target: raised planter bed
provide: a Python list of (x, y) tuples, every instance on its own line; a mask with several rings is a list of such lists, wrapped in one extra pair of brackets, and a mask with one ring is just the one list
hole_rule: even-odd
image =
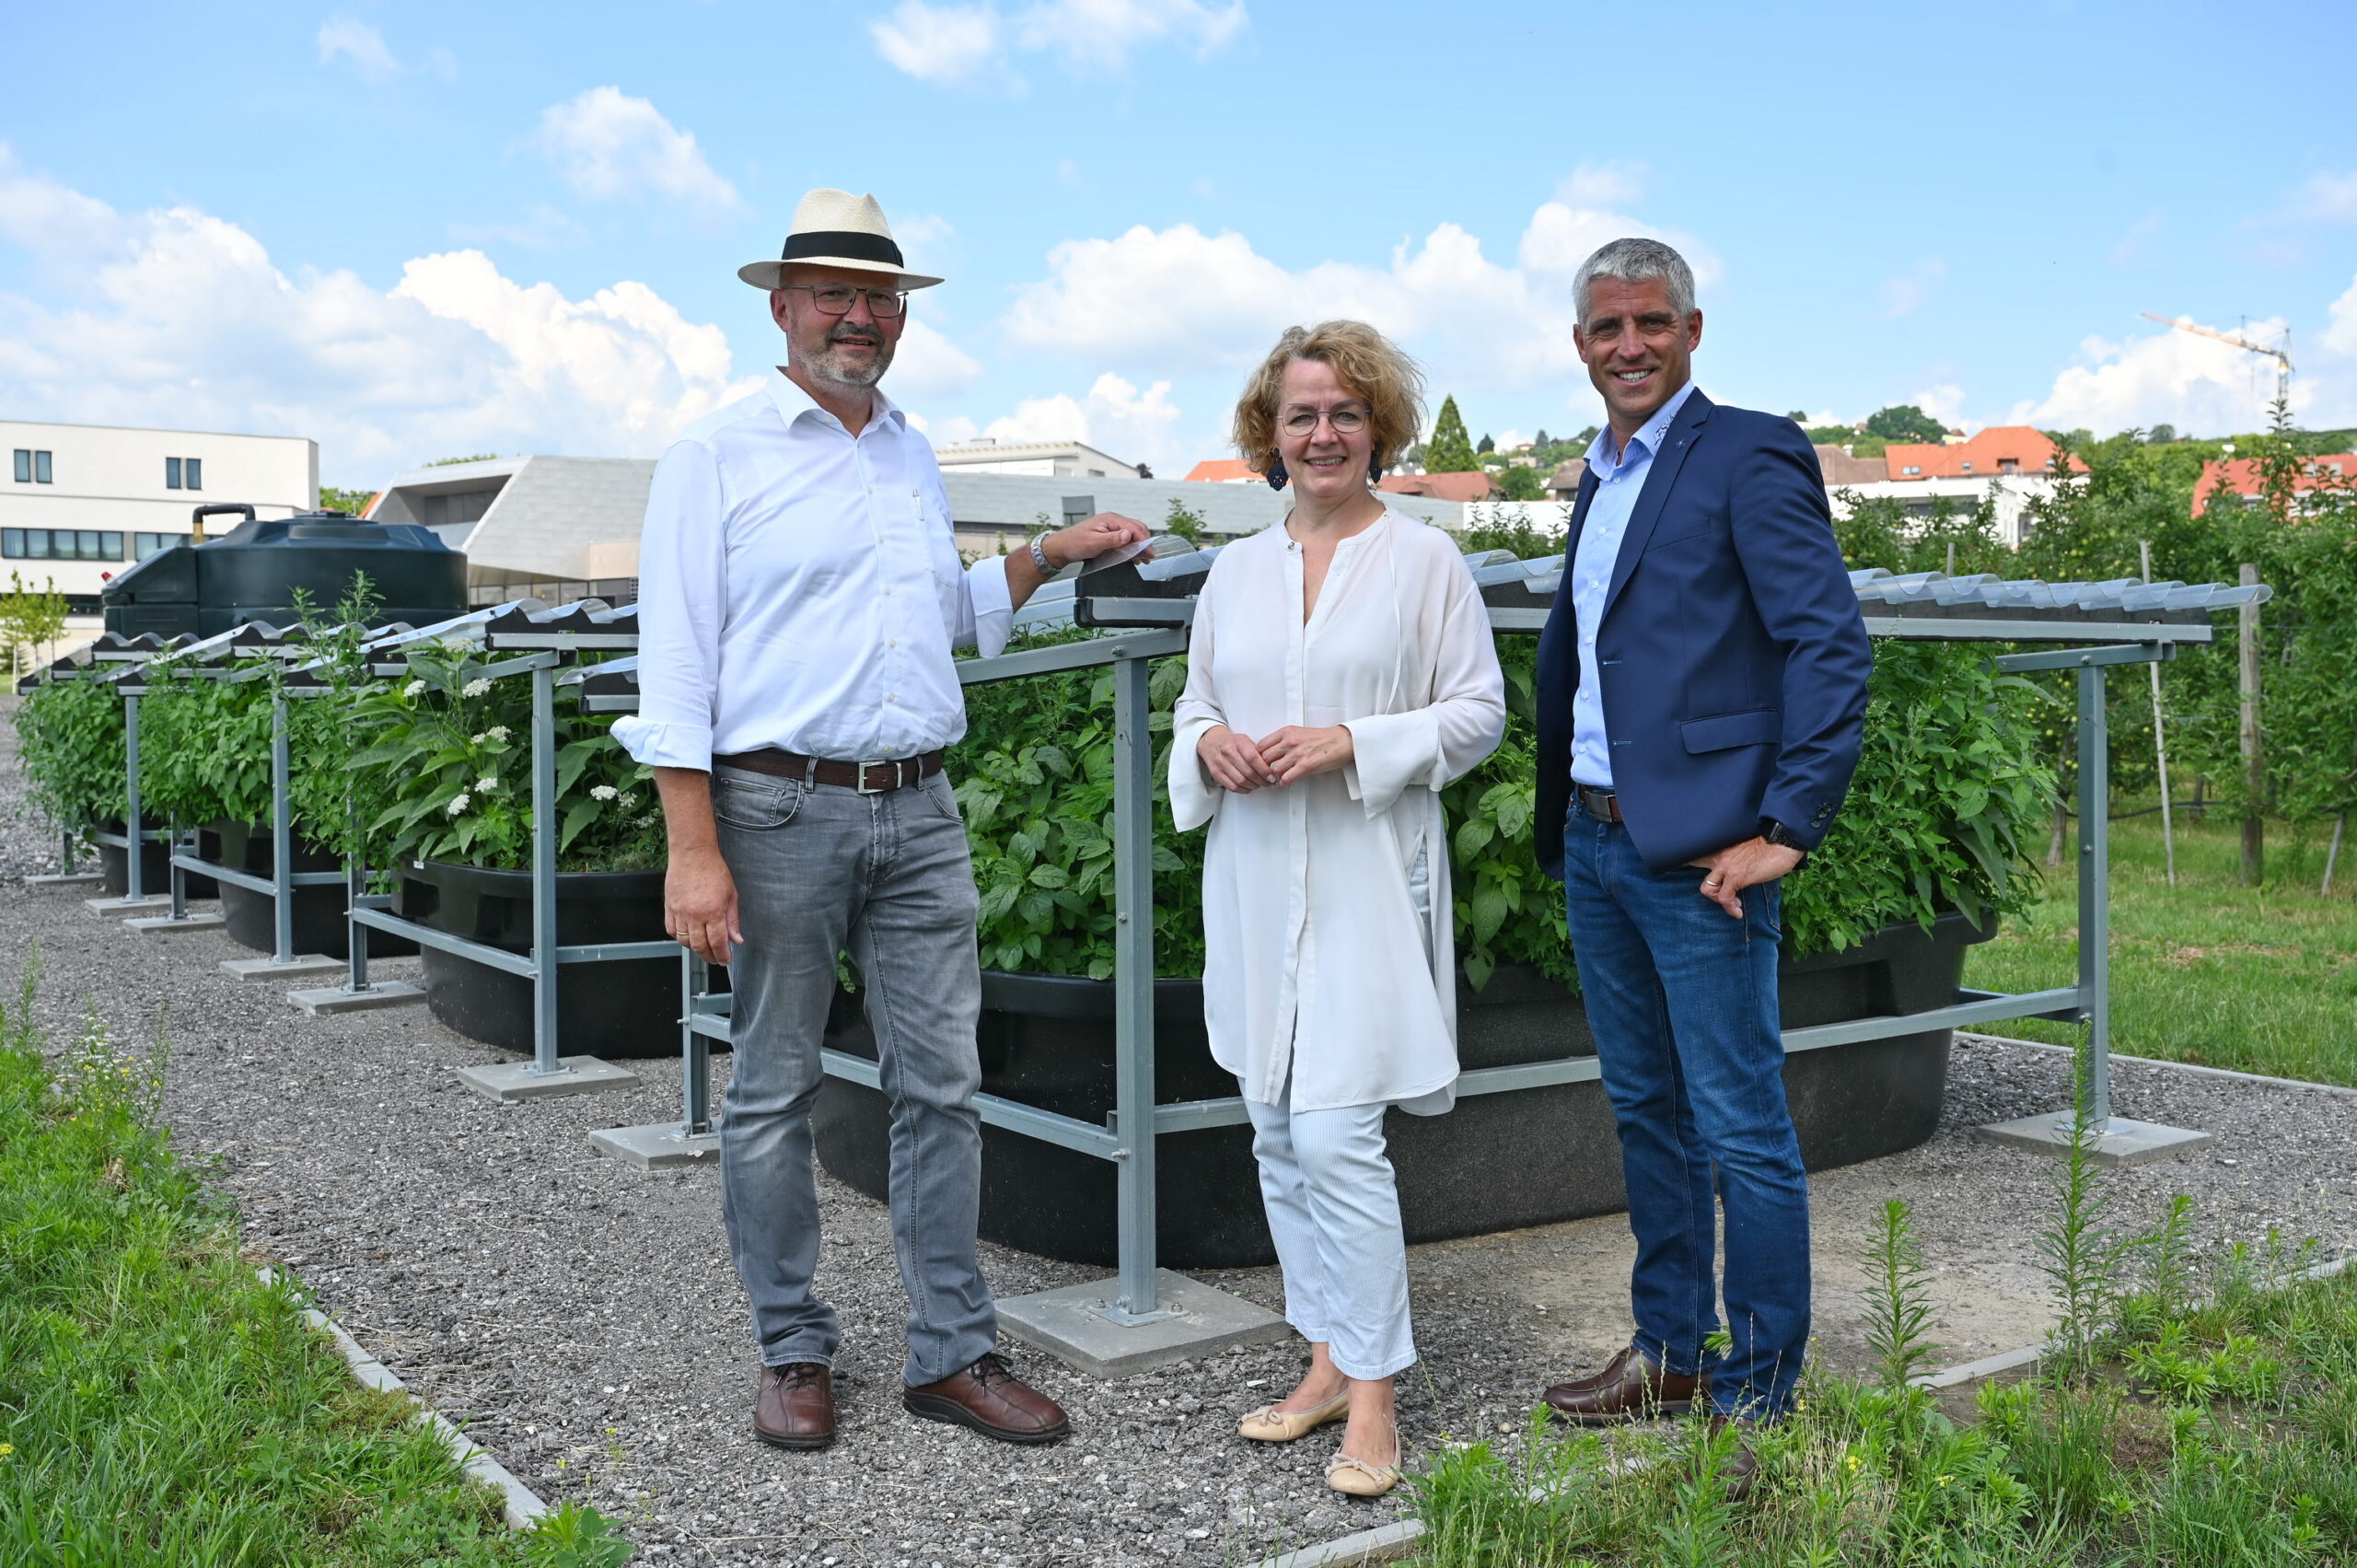
[[(141, 845), (142, 892), (149, 897), (168, 895), (170, 888), (168, 847), (160, 842), (149, 841)], [(128, 890), (128, 860), (125, 849), (113, 845), (97, 845), (103, 896), (124, 897)], [(212, 877), (189, 873), (183, 890), (189, 899), (211, 899), (218, 896), (220, 887)], [(125, 822), (115, 820), (99, 824), (99, 830), (121, 836), (125, 831)]]
[[(1614, 1118), (1598, 1082), (1461, 1098), (1451, 1114), (1431, 1119), (1394, 1111), (1386, 1121), (1409, 1240), (1422, 1242), (1574, 1219), (1626, 1207)], [(1894, 1153), (1925, 1142), (1937, 1127), (1953, 1032), (1935, 1031), (1799, 1052), (1786, 1058), (1785, 1082), (1806, 1166), (1819, 1170)], [(980, 1040), (984, 1091), (1097, 1123), (1112, 1109), (1113, 987), (1109, 982), (986, 971)], [(1116, 1260), (1115, 1174), (1110, 1163), (985, 1125), (981, 1233), (991, 1240), (1062, 1260), (1109, 1266)], [(1780, 984), (1787, 1028), (1929, 1010), (1954, 1001), (1968, 946), (1994, 935), (1951, 913), (1927, 934), (1913, 923), (1886, 929), (1852, 950), (1784, 963)], [(1160, 1260), (1172, 1267), (1250, 1267), (1272, 1261), (1248, 1128), (1233, 1126), (1165, 1136), (1157, 1143)], [(1468, 1070), (1595, 1054), (1580, 999), (1530, 970), (1501, 970), (1480, 993), (1460, 985), (1460, 1060)], [(830, 1076), (815, 1108), (818, 1156), (830, 1172), (879, 1201), (886, 1196), (888, 1104), (877, 1092)], [(1211, 1060), (1202, 1025), (1199, 981), (1156, 982), (1156, 1098), (1162, 1103), (1235, 1095), (1237, 1084)], [(874, 1058), (876, 1047), (856, 997), (840, 993), (828, 1025), (829, 1047)]]
[[(347, 958), (350, 953), (344, 891), (341, 887), (318, 885), (293, 888), (292, 952)], [(258, 877), (270, 877), (274, 870), (274, 839), (268, 824), (218, 820), (200, 829), (200, 854), (209, 861)], [(274, 897), (231, 884), (222, 884), (219, 893), (226, 935), (243, 947), (267, 954), (276, 951)], [(340, 871), (341, 861), (297, 834), (294, 842), (294, 872)], [(386, 931), (370, 931), (367, 952), (372, 958), (415, 955), (418, 945)]]
[[(564, 1054), (643, 1059), (676, 1054), (679, 1049), (680, 983), (679, 960), (660, 958), (559, 966), (558, 1031)], [(532, 947), (530, 874), (430, 862), (401, 868), (395, 912), (427, 926), (521, 955)], [(463, 1036), (527, 1055), (534, 1050), (531, 981), (435, 947), (424, 947), (423, 970), (429, 1007), (436, 1018)], [(662, 872), (561, 873), (557, 879), (557, 941), (563, 946), (663, 940)]]

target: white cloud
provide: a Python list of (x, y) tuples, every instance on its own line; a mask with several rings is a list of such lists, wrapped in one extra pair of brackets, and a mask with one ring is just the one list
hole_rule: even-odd
[[(1454, 382), (1513, 390), (1585, 376), (1572, 342), (1571, 278), (1595, 247), (1615, 237), (1665, 232), (1609, 209), (1555, 200), (1539, 205), (1519, 240), (1514, 267), (1491, 261), (1477, 238), (1452, 222), (1438, 226), (1418, 244), (1400, 243), (1385, 267), (1329, 261), (1295, 272), (1259, 254), (1241, 233), (1207, 234), (1187, 223), (1158, 231), (1141, 226), (1113, 238), (1066, 240), (1050, 250), (1047, 276), (1023, 288), (1002, 324), (1010, 344), (1132, 368), (1173, 369), (1234, 368), (1255, 362), (1284, 327), (1340, 316), (1367, 319), (1426, 359), (1438, 394)], [(1721, 274), (1716, 259), (1689, 239), (1672, 235), (1707, 285)]]
[(1896, 319), (1911, 313), (1921, 306), (1930, 292), (1945, 275), (1945, 265), (1941, 258), (1934, 256), (1920, 261), (1905, 273), (1886, 280), (1881, 290), (1887, 318)]
[(364, 80), (377, 84), (401, 74), (402, 67), (376, 27), (349, 17), (336, 17), (321, 24), (315, 41), (320, 64), (331, 64), (342, 57)]
[(929, 323), (911, 316), (906, 321), (888, 377), (888, 389), (897, 402), (911, 397), (935, 397), (971, 384), (983, 375), (983, 366)]
[(2357, 359), (2357, 277), (2353, 277), (2350, 288), (2335, 300), (2329, 308), (2329, 325), (2322, 340), (2326, 349), (2334, 354)]
[(2357, 169), (2343, 173), (2318, 172), (2305, 182), (2286, 207), (2283, 215), (2314, 222), (2357, 223)]
[(725, 215), (743, 205), (735, 186), (709, 166), (692, 134), (677, 128), (648, 99), (628, 96), (613, 86), (600, 86), (543, 110), (537, 145), (577, 194), (595, 200), (611, 200), (650, 193), (668, 197), (705, 216)]
[(1964, 428), (1968, 434), (1978, 428), (1980, 422), (1966, 420), (1962, 412), (1965, 396), (1963, 389), (1956, 383), (1941, 383), (1919, 391), (1913, 399), (1915, 406), (1947, 428)]
[(1173, 436), (1181, 411), (1169, 401), (1170, 381), (1155, 381), (1141, 392), (1134, 384), (1110, 372), (1100, 375), (1082, 399), (1062, 392), (1023, 400), (1013, 412), (981, 425), (963, 416), (939, 421), (929, 428), (934, 441), (945, 445), (985, 436), (1002, 443), (1081, 441), (1128, 462), (1145, 462), (1163, 474), (1184, 457)]
[(244, 228), (188, 206), (126, 215), (22, 168), (0, 145), (0, 244), (29, 252), (55, 285), (42, 299), (0, 294), (0, 404), (41, 408), (59, 420), (308, 436), (319, 441), (330, 482), (369, 482), (408, 464), (462, 450), (546, 451), (585, 455), (652, 455), (687, 424), (760, 385), (733, 376), (728, 343), (718, 326), (691, 323), (644, 285), (623, 281), (575, 301), (550, 285), (511, 281), (478, 250), (457, 250), (412, 259), (391, 291), (381, 291), (349, 271), (284, 273)]
[[(2177, 330), (2112, 342), (2092, 335), (2081, 343), (2082, 363), (2061, 370), (2044, 400), (2016, 403), (2008, 421), (2054, 428), (2087, 428), (2100, 435), (2166, 422), (2184, 431), (2225, 432), (2262, 428), (2274, 385), (2271, 362), (2216, 341)], [(2285, 325), (2280, 319), (2249, 323), (2241, 335), (2262, 344), (2282, 336)], [(2316, 401), (2316, 384), (2305, 378), (2294, 384), (2292, 403), (2296, 416)]]
[(951, 86), (993, 78), (1017, 90), (1023, 85), (1006, 63), (1010, 51), (1053, 54), (1076, 72), (1121, 72), (1141, 49), (1166, 43), (1190, 50), (1201, 60), (1233, 41), (1249, 24), (1243, 0), (1220, 5), (1200, 0), (1039, 0), (1008, 16), (990, 3), (935, 5), (923, 0), (903, 0), (888, 16), (870, 23), (869, 32), (878, 53), (888, 64), (921, 80)]
[(880, 56), (892, 66), (921, 80), (954, 85), (976, 79), (1001, 61), (1003, 23), (994, 8), (988, 5), (930, 6), (923, 0), (904, 0), (888, 17), (870, 22), (869, 30)]

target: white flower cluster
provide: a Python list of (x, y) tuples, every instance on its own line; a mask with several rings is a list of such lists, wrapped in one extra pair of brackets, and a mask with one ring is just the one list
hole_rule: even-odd
[(488, 793), (497, 788), (498, 781), (495, 775), (487, 774), (476, 782), (474, 788), (476, 793)]
[(471, 744), (482, 745), (487, 741), (503, 744), (507, 741), (510, 732), (506, 726), (494, 726), (485, 731), (471, 736)]
[(461, 690), (461, 696), (470, 699), (478, 698), (486, 694), (491, 688), (491, 682), (486, 678), (478, 678), (465, 683)]
[(615, 787), (608, 784), (599, 784), (592, 787), (589, 793), (592, 799), (603, 802), (616, 799), (620, 792)]
[(446, 809), (449, 816), (454, 817), (463, 814), (469, 807), (471, 802), (470, 795), (462, 792), (451, 799)]
[(407, 699), (415, 699), (426, 690), (427, 683), (423, 678), (411, 679), (402, 689), (402, 696)]

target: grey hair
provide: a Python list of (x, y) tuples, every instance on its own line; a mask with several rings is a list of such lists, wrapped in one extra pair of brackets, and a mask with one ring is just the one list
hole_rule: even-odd
[(1657, 280), (1666, 281), (1672, 310), (1682, 319), (1695, 310), (1695, 282), (1690, 267), (1674, 248), (1655, 239), (1631, 237), (1609, 241), (1588, 256), (1576, 272), (1573, 285), (1578, 319), (1584, 324), (1589, 316), (1593, 280), (1601, 277), (1633, 284)]

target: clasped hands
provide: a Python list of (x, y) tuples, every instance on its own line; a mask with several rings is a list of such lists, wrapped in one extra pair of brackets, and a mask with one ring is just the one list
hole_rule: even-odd
[(1263, 786), (1283, 787), (1314, 774), (1340, 770), (1354, 759), (1354, 742), (1347, 725), (1324, 727), (1285, 726), (1257, 742), (1221, 725), (1205, 731), (1198, 745), (1198, 757), (1215, 782), (1233, 793), (1248, 793)]

